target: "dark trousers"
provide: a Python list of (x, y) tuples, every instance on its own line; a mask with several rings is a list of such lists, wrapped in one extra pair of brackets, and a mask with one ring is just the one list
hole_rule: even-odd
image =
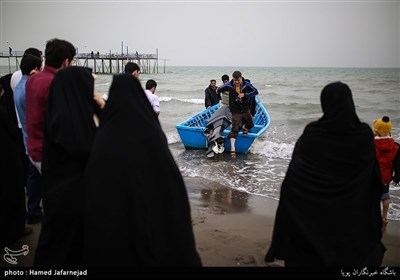
[(234, 138), (236, 139), (242, 123), (242, 120), (244, 124), (246, 129), (249, 130), (254, 127), (254, 125), (252, 117), (249, 110), (243, 113), (232, 113), (232, 128), (228, 138)]
[(40, 205), (42, 197), (41, 188), (41, 179), (42, 181), (41, 175), (38, 171), (36, 167), (35, 168), (28, 158), (28, 165), (27, 188), (27, 198), (28, 196), (27, 207), (28, 211), (27, 216), (28, 223), (33, 222), (34, 224), (35, 220), (41, 219), (43, 214), (42, 212), (42, 208)]

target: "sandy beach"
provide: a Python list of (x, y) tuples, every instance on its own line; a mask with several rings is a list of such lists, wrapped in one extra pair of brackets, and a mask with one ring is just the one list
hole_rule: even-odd
[[(278, 202), (264, 197), (253, 195), (195, 178), (185, 178), (191, 205), (193, 225), (197, 248), (204, 266), (209, 267), (266, 267), (264, 257), (270, 243), (275, 213)], [(396, 221), (390, 221), (383, 235), (383, 242), (387, 249), (382, 267), (400, 267), (400, 223)], [(17, 266), (5, 262), (2, 254), (0, 266), (9, 268), (16, 267), (31, 267), (33, 263), (33, 258), (40, 230), (40, 224), (35, 224), (33, 233), (21, 239), (8, 247), (13, 250), (20, 250), (23, 244), (29, 245), (29, 253), (25, 256), (17, 256)], [(283, 266), (283, 262), (277, 261), (268, 266)]]
[[(270, 245), (273, 226), (278, 201), (230, 189), (220, 185), (211, 185), (207, 182), (189, 178), (185, 179), (189, 191), (192, 208), (192, 216), (198, 251), (202, 259), (204, 266), (241, 267), (265, 267), (264, 257)], [(381, 267), (400, 267), (400, 223), (396, 221), (390, 221), (383, 234), (383, 242), (387, 250)], [(267, 265), (274, 266), (284, 266), (281, 260)]]

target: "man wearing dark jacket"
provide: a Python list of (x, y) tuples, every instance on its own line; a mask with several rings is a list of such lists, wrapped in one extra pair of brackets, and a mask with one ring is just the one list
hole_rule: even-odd
[(216, 80), (212, 79), (211, 81), (210, 79), (210, 84), (205, 90), (205, 107), (208, 108), (216, 104), (221, 100), (221, 95), (220, 93), (216, 91)]
[(234, 160), (236, 158), (235, 147), (235, 143), (240, 127), (242, 119), (244, 123), (243, 128), (243, 135), (247, 137), (248, 130), (252, 128), (254, 125), (251, 113), (250, 112), (250, 101), (252, 97), (258, 95), (258, 91), (251, 83), (247, 81), (242, 79), (242, 75), (240, 71), (235, 71), (232, 76), (234, 76), (232, 80), (216, 90), (220, 93), (227, 91), (229, 92), (229, 107), (232, 114), (232, 128), (229, 136), (231, 144), (231, 156)]

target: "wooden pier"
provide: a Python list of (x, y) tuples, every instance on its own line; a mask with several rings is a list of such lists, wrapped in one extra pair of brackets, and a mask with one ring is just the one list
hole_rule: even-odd
[[(22, 57), (24, 52), (16, 51), (14, 51), (10, 52), (2, 51), (0, 53), (0, 65), (4, 67), (7, 67), (8, 65), (8, 73), (12, 73), (20, 69), (20, 61)], [(5, 63), (4, 64), (4, 59), (7, 62)]]
[[(99, 53), (78, 53), (74, 59), (74, 64), (80, 66), (92, 68), (94, 73), (99, 74), (115, 74), (124, 72), (124, 68), (127, 62), (133, 62), (138, 64), (142, 73), (146, 74), (159, 73), (159, 67), (158, 48), (155, 54), (149, 54), (129, 53), (124, 54), (118, 53), (101, 54)], [(8, 67), (8, 72), (11, 73), (20, 69), (20, 61), (23, 55), (23, 51), (12, 51), (11, 53), (3, 51), (4, 52), (0, 52), (0, 65)], [(160, 59), (164, 61), (163, 69), (163, 73), (165, 73), (166, 67), (166, 59)], [(4, 62), (5, 59), (6, 65)]]

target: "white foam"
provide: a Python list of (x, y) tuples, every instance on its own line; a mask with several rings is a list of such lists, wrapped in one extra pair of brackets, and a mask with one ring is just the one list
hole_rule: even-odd
[(183, 99), (177, 98), (176, 100), (187, 103), (200, 104), (204, 104), (204, 99)]
[(176, 132), (168, 132), (165, 134), (167, 139), (168, 144), (172, 144), (181, 142), (181, 140), (178, 133)]
[(265, 139), (261, 138), (262, 139), (256, 139), (256, 140), (253, 144), (251, 151), (252, 153), (259, 154), (266, 156), (268, 158), (272, 158), (291, 159), (295, 143), (292, 143), (274, 142), (264, 138)]
[(109, 82), (105, 82), (107, 83), (99, 83), (95, 85), (97, 86), (110, 86), (111, 83)]
[(193, 99), (175, 98), (167, 96), (160, 96), (159, 99), (160, 102), (167, 102), (175, 100), (181, 102), (195, 104), (204, 104), (204, 99)]
[(397, 185), (392, 182), (390, 185), (390, 191), (396, 191), (400, 190), (400, 185)]
[(164, 97), (159, 97), (159, 101), (162, 102), (167, 102), (172, 100), (172, 97), (166, 97), (162, 96)]

